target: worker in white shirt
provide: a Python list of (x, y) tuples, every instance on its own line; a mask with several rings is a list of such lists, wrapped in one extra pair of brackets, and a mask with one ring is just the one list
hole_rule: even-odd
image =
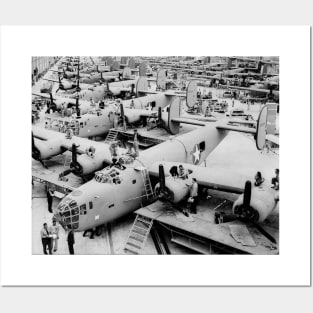
[(191, 207), (190, 209), (191, 213), (195, 214), (197, 213), (198, 195), (198, 186), (196, 178), (192, 178), (192, 184), (190, 189)]

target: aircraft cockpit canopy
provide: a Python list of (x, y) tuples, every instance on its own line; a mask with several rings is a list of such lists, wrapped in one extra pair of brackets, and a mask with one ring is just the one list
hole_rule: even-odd
[(58, 213), (59, 217), (60, 224), (64, 227), (66, 226), (68, 228), (73, 230), (78, 229), (79, 225), (79, 209), (76, 201), (68, 197), (66, 197), (60, 204), (58, 207), (59, 211)]
[(96, 172), (94, 178), (95, 181), (101, 183), (108, 183), (119, 184), (121, 183), (120, 172), (114, 167), (112, 168), (110, 168), (108, 172), (104, 172), (100, 171)]

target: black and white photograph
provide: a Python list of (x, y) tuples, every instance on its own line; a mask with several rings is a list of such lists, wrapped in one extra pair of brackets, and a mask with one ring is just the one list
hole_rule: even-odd
[(32, 128), (31, 150), (32, 154), (31, 255), (135, 255), (140, 259), (140, 255), (219, 255), (242, 254), (274, 256), (280, 254), (279, 215), (280, 164), (279, 160), (280, 72), (280, 56), (253, 56), (81, 56), (32, 56), (30, 77), (32, 88), (31, 118)]

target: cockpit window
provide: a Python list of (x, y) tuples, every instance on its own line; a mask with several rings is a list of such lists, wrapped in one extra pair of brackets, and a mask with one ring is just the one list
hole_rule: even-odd
[(84, 215), (87, 214), (86, 205), (87, 204), (84, 204), (80, 206), (80, 215)]
[(100, 171), (95, 173), (95, 178), (94, 176), (95, 181), (99, 182), (100, 183), (110, 183), (119, 184), (121, 183), (120, 172), (115, 168), (111, 168), (108, 172), (104, 173)]
[[(78, 229), (79, 227), (79, 214), (80, 212), (76, 201), (75, 201), (70, 198), (65, 198), (60, 204), (58, 208), (59, 210), (59, 215), (61, 219), (60, 222), (63, 227), (66, 227), (70, 229)], [(86, 204), (85, 207), (86, 209)]]

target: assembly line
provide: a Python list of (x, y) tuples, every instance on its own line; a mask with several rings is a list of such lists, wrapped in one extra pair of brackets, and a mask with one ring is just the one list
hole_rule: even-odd
[(279, 254), (279, 60), (275, 57), (54, 57), (55, 62), (39, 79), (33, 69), (32, 138), (32, 182), (33, 186), (32, 205), (32, 254), (39, 254), (241, 254)]

